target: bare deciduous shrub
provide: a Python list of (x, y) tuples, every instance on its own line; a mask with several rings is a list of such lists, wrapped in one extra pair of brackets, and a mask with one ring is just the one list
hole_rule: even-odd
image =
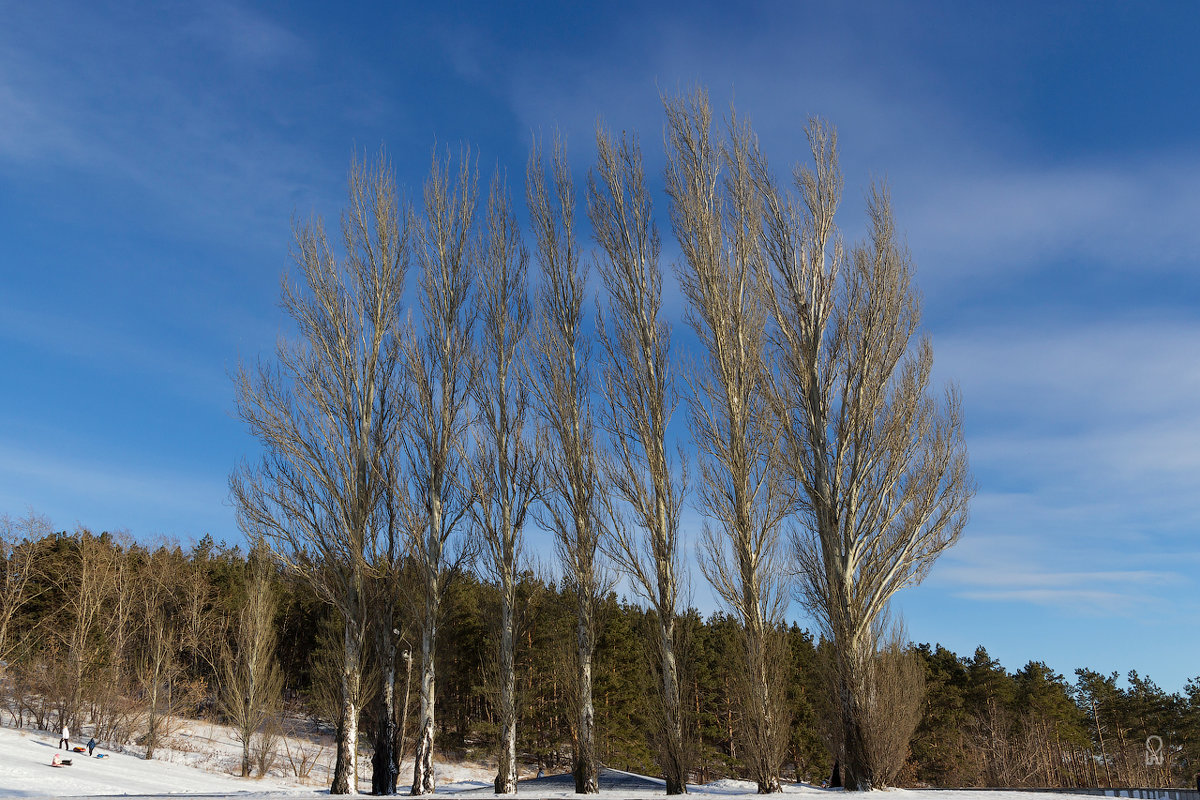
[(918, 655), (909, 649), (902, 640), (902, 635), (894, 634), (878, 652), (872, 662), (868, 695), (870, 699), (866, 716), (865, 734), (866, 746), (871, 765), (874, 784), (881, 787), (891, 786), (903, 767), (908, 756), (910, 742), (923, 714), (925, 686), (924, 664)]
[(264, 721), (253, 736), (250, 752), (256, 776), (259, 780), (266, 776), (278, 761), (278, 753), (281, 736), (281, 728), (277, 717), (273, 715), (268, 719)]
[(276, 604), (271, 587), (271, 566), (265, 548), (257, 548), (250, 553), (245, 599), (234, 624), (232, 647), (226, 646), (220, 669), (220, 707), (234, 729), (234, 739), (242, 744), (241, 777), (250, 777), (252, 762), (259, 762), (258, 756), (252, 753), (252, 740), (269, 735), (266, 729), (278, 710), (283, 682), (283, 676), (275, 658), (276, 638), (274, 623)]
[(282, 735), (280, 740), (284, 750), (284, 757), (293, 776), (302, 781), (307, 782), (314, 767), (318, 763), (325, 753), (325, 748), (318, 743), (307, 739), (305, 734), (297, 725), (284, 723), (282, 727)]

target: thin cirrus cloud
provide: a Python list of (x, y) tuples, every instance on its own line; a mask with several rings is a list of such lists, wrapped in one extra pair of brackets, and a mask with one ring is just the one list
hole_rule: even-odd
[[(337, 185), (338, 174), (321, 170), (302, 143), (287, 134), (294, 117), (285, 110), (289, 90), (261, 96), (252, 90), (256, 76), (284, 61), (303, 57), (299, 38), (248, 10), (230, 6), (236, 13), (225, 14), (202, 9), (164, 37), (147, 37), (135, 21), (124, 27), (109, 16), (80, 9), (80, 18), (56, 27), (59, 39), (45, 39), (40, 19), (20, 19), (0, 36), (0, 159), (29, 169), (66, 168), (101, 177), (105, 187), (129, 186), (188, 220), (189, 225), (253, 238), (263, 226), (274, 232), (294, 207), (312, 208), (311, 185)], [(205, 49), (218, 53), (231, 74), (226, 81), (219, 71), (203, 80), (184, 58), (172, 58), (173, 51), (194, 54)], [(227, 92), (233, 74), (249, 88), (244, 92)], [(35, 171), (32, 186), (42, 178)]]
[(1194, 404), (1200, 378), (1193, 354), (1200, 349), (1200, 324), (1183, 321), (1114, 320), (1068, 324), (1023, 319), (1008, 327), (944, 334), (935, 342), (940, 373), (960, 382), (967, 411), (967, 435), (974, 471), (985, 490), (974, 500), (972, 522), (960, 543), (935, 569), (930, 584), (970, 600), (1049, 606), (1068, 613), (1129, 615), (1136, 607), (1193, 608), (1177, 598), (1194, 595), (1195, 580), (1176, 568), (1182, 562), (1171, 554), (1188, 551), (1200, 516), (1192, 501), (1200, 481), (1200, 412)]
[(901, 216), (915, 249), (927, 257), (921, 263), (940, 278), (953, 268), (956, 278), (979, 269), (1032, 272), (1064, 259), (1081, 259), (1111, 269), (1152, 271), (1190, 266), (1200, 244), (1200, 231), (1193, 222), (1200, 214), (1200, 162), (1190, 157), (1160, 156), (1154, 159), (1132, 158), (1103, 165), (1057, 165), (1041, 168), (1022, 162), (978, 166), (973, 171), (928, 175), (914, 174), (892, 181), (905, 200), (900, 206)]
[(0, 441), (0, 473), (9, 487), (6, 507), (12, 509), (29, 505), (51, 517), (60, 529), (73, 514), (71, 509), (86, 507), (103, 512), (88, 518), (85, 523), (100, 529), (114, 530), (132, 525), (143, 533), (167, 531), (137, 524), (142, 520), (130, 518), (160, 519), (163, 511), (170, 512), (177, 527), (197, 534), (207, 529), (229, 527), (230, 511), (222, 505), (227, 492), (223, 482), (172, 470), (147, 471), (144, 467), (129, 467), (115, 458), (97, 458), (89, 456), (49, 455), (40, 448), (30, 448)]

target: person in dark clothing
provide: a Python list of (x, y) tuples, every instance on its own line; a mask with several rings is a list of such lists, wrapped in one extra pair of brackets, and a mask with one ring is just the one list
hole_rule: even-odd
[(96, 744), (94, 737), (89, 740), (87, 744), (88, 752), (89, 757), (91, 757), (93, 753), (94, 748)]

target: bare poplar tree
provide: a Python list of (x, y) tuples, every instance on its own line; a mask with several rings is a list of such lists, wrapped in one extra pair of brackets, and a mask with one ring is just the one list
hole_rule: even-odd
[(232, 724), (235, 739), (242, 744), (241, 777), (250, 777), (252, 762), (252, 743), (279, 708), (284, 677), (275, 658), (276, 646), (275, 620), (276, 602), (272, 589), (269, 555), (257, 546), (249, 554), (245, 599), (237, 614), (232, 637), (232, 647), (226, 646), (218, 674), (221, 683), (220, 700), (222, 711)]
[(382, 402), (383, 389), (399, 378), (401, 303), (409, 257), (409, 215), (400, 209), (390, 166), (383, 157), (369, 169), (355, 160), (350, 170), (348, 207), (342, 218), (344, 258), (339, 260), (329, 245), (321, 221), (297, 227), (294, 257), (304, 285), (283, 281), (281, 305), (297, 327), (298, 341), (281, 340), (277, 350), (278, 368), (260, 365), (255, 375), (242, 367), (236, 376), (238, 412), (265, 449), (259, 468), (242, 467), (230, 478), (231, 492), (242, 528), (253, 537), (261, 537), (284, 564), (305, 578), (325, 601), (336, 607), (344, 622), (341, 706), (332, 794), (357, 794), (357, 750), (362, 658), (367, 610), (365, 592), (366, 553), (380, 496), (387, 483), (380, 464), (395, 431), (395, 409)]
[(967, 519), (967, 505), (974, 490), (963, 440), (961, 403), (956, 388), (948, 387), (941, 403), (930, 394), (932, 347), (927, 336), (915, 341), (921, 313), (910, 256), (898, 238), (886, 189), (874, 186), (868, 197), (868, 240), (846, 251), (833, 223), (843, 184), (838, 164), (836, 133), (816, 121), (807, 130), (815, 166), (795, 170), (796, 199), (779, 189), (762, 160), (758, 170), (766, 211), (764, 242), (774, 277), (771, 298), (777, 338), (778, 381), (773, 398), (783, 435), (780, 465), (797, 489), (800, 520), (795, 549), (800, 595), (834, 648), (833, 680), (841, 732), (839, 758), (847, 788), (864, 790), (876, 785), (864, 724), (872, 699), (869, 674), (879, 646), (877, 626), (895, 592), (924, 578), (937, 556), (956, 541)]
[(421, 329), (404, 350), (408, 385), (405, 446), (408, 465), (411, 502), (424, 516), (411, 531), (410, 549), (420, 576), (419, 620), (421, 644), (419, 711), (412, 794), (419, 795), (435, 791), (433, 765), (436, 675), (435, 660), (441, 602), (449, 575), (465, 551), (453, 549), (452, 537), (473, 502), (463, 474), (466, 457), (463, 445), (471, 419), (469, 404), (473, 364), (471, 341), (472, 316), (469, 304), (472, 283), (471, 234), (477, 196), (477, 178), (467, 153), (460, 158), (457, 176), (451, 175), (449, 158), (440, 162), (435, 153), (430, 174), (424, 185), (424, 221), (419, 230)]
[(97, 664), (104, 659), (95, 634), (103, 627), (105, 604), (115, 587), (114, 579), (123, 556), (106, 535), (98, 536), (81, 527), (74, 538), (72, 569), (55, 577), (65, 598), (64, 607), (69, 623), (51, 628), (62, 643), (67, 657), (66, 676), (70, 687), (63, 721), (78, 729), (83, 721), (84, 695)]
[(173, 714), (179, 704), (174, 689), (182, 671), (178, 656), (181, 642), (181, 616), (177, 595), (183, 576), (180, 569), (185, 565), (172, 559), (166, 549), (158, 548), (150, 554), (138, 577), (137, 598), (140, 623), (139, 645), (134, 665), (135, 679), (141, 691), (145, 729), (145, 760), (152, 760), (157, 748), (170, 732)]
[(740, 624), (746, 663), (737, 694), (748, 766), (760, 793), (782, 792), (779, 775), (788, 736), (784, 687), (787, 660), (783, 658), (778, 626), (782, 624), (787, 595), (779, 552), (781, 525), (789, 504), (776, 465), (778, 435), (770, 420), (768, 396), (769, 373), (764, 362), (768, 306), (761, 238), (763, 217), (753, 169), (755, 138), (748, 126), (730, 118), (727, 142), (715, 142), (708, 96), (702, 90), (690, 98), (667, 100), (667, 150), (666, 189), (671, 201), (671, 222), (684, 257), (679, 279), (689, 303), (688, 319), (704, 350), (704, 363), (690, 380), (691, 429), (700, 455), (698, 490), (701, 507), (713, 523), (704, 525), (703, 573)]
[(40, 540), (51, 533), (51, 525), (47, 518), (30, 509), (25, 516), (15, 520), (7, 515), (0, 516), (0, 596), (0, 671), (7, 664), (16, 645), (11, 635), (12, 623), (21, 610), (50, 588), (44, 582), (34, 581), (38, 574), (38, 556), (42, 547)]
[(543, 274), (533, 370), (543, 428), (539, 443), (543, 458), (543, 504), (546, 528), (552, 529), (567, 585), (574, 596), (576, 615), (575, 659), (576, 741), (573, 770), (577, 793), (599, 793), (595, 717), (592, 695), (592, 662), (596, 644), (598, 603), (608, 583), (596, 559), (600, 533), (596, 517), (596, 494), (599, 489), (594, 422), (591, 409), (590, 346), (582, 328), (587, 269), (581, 264), (575, 232), (575, 195), (564, 146), (556, 139), (552, 159), (552, 191), (547, 185), (541, 153), (535, 147), (527, 169), (527, 200), (537, 244), (537, 257)]
[(629, 576), (635, 589), (657, 614), (661, 717), (659, 735), (660, 758), (668, 794), (685, 793), (689, 767), (683, 727), (683, 710), (676, 649), (676, 622), (679, 598), (678, 527), (683, 491), (667, 452), (666, 428), (677, 401), (671, 373), (669, 325), (659, 319), (663, 279), (659, 263), (661, 243), (654, 221), (639, 148), (635, 141), (623, 136), (619, 144), (603, 128), (597, 131), (598, 165), (589, 178), (588, 211), (595, 237), (603, 252), (598, 266), (609, 300), (600, 338), (608, 356), (602, 386), (607, 405), (601, 421), (612, 441), (612, 451), (602, 460), (606, 483), (613, 491), (602, 495), (609, 522), (607, 552)]
[(512, 794), (517, 788), (516, 740), (517, 724), (515, 658), (517, 574), (526, 517), (537, 490), (537, 461), (526, 429), (531, 402), (522, 362), (524, 342), (531, 317), (527, 283), (528, 254), (499, 174), (493, 179), (488, 200), (486, 222), (478, 253), (479, 359), (473, 394), (478, 416), (478, 442), (470, 476), (477, 500), (473, 513), (475, 526), (482, 535), (486, 566), (496, 580), (500, 603), (497, 707), (500, 729), (498, 772), (494, 782), (496, 794)]

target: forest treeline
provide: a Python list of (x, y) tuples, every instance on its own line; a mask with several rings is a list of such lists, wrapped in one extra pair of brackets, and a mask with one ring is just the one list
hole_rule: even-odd
[[(338, 721), (342, 634), (337, 616), (305, 581), (290, 577), (271, 562), (206, 537), (195, 545), (146, 545), (124, 535), (50, 532), (47, 523), (32, 515), (20, 520), (1, 518), (3, 582), (0, 597), (0, 673), (5, 725), (48, 730), (63, 724), (105, 743), (144, 745), (149, 758), (170, 734), (175, 716), (214, 719), (245, 730), (251, 762), (269, 761), (279, 733), (299, 718), (332, 729)], [(924, 673), (925, 695), (919, 723), (894, 781), (900, 785), (971, 786), (1190, 786), (1200, 755), (1200, 679), (1190, 680), (1182, 692), (1169, 693), (1134, 671), (1125, 677), (1079, 668), (1071, 681), (1037, 661), (1010, 672), (980, 647), (970, 657), (925, 644), (906, 646), (901, 654)], [(574, 594), (551, 579), (525, 571), (517, 582), (515, 662), (517, 675), (518, 753), (524, 771), (569, 769), (574, 742), (572, 686), (575, 621)], [(498, 589), (465, 567), (449, 580), (437, 652), (438, 744), (444, 757), (490, 757), (498, 736), (494, 658)], [(599, 606), (593, 676), (597, 756), (603, 764), (622, 769), (655, 773), (653, 663), (645, 643), (656, 627), (653, 613), (610, 592)], [(748, 775), (734, 686), (744, 668), (737, 622), (721, 612), (705, 618), (692, 609), (679, 617), (681, 681), (692, 782)], [(791, 724), (784, 764), (784, 779), (821, 781), (833, 770), (828, 730), (832, 712), (821, 704), (824, 643), (793, 623), (781, 632), (787, 656), (779, 661)], [(229, 665), (238, 663), (248, 610), (267, 599), (269, 618), (277, 682), (264, 681), (278, 696), (253, 703), (267, 710), (260, 720), (238, 720), (242, 684)], [(410, 756), (414, 745), (416, 675), (404, 662), (415, 650), (414, 614), (400, 605), (393, 620), (397, 646), (401, 749)], [(364, 709), (359, 734), (366, 753), (380, 724), (375, 698), (382, 672), (376, 647), (364, 652)], [(1150, 736), (1161, 736), (1162, 750), (1146, 748)]]

